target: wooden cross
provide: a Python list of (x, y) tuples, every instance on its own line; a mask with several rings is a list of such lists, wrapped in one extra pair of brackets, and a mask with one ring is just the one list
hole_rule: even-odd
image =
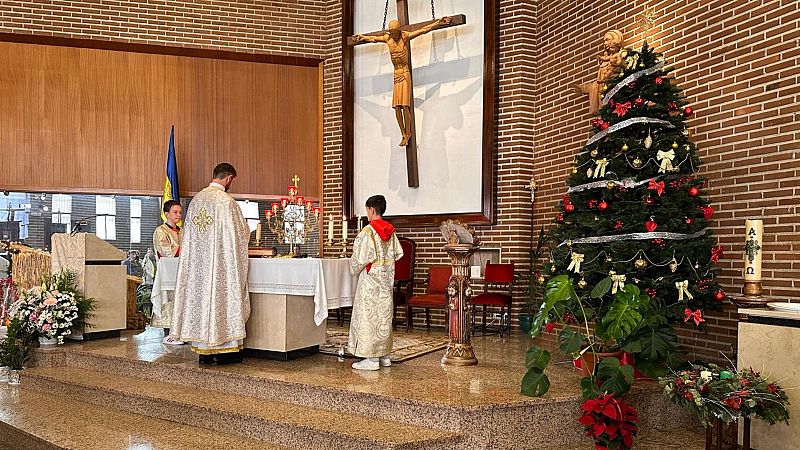
[[(409, 84), (411, 87), (411, 105), (409, 118), (411, 133), (406, 145), (407, 169), (408, 186), (412, 188), (419, 187), (416, 137), (415, 124), (413, 101), (413, 85), (410, 44), (406, 43), (408, 55), (408, 68)], [(409, 24), (408, 4), (406, 0), (396, 0), (397, 8), (398, 20), (401, 26), (400, 29), (406, 32), (412, 32), (420, 29), (437, 21), (434, 20), (413, 24)], [(438, 25), (437, 29), (447, 28), (454, 26), (466, 24), (466, 16), (462, 14), (460, 15), (450, 16), (450, 23)], [(363, 36), (381, 36), (387, 33), (385, 30), (360, 34)], [(366, 42), (363, 41), (356, 42), (351, 35), (347, 40), (347, 45), (358, 45)]]

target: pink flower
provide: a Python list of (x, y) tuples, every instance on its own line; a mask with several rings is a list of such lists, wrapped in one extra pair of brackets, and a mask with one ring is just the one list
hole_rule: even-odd
[(53, 297), (49, 297), (42, 303), (47, 306), (51, 306), (56, 305), (57, 302), (55, 298)]
[(43, 331), (49, 331), (51, 327), (52, 326), (48, 323), (45, 323), (42, 327)]

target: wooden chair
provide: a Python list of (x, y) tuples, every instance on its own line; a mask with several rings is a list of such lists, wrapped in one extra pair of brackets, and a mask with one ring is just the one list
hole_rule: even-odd
[(503, 336), (504, 330), (509, 329), (509, 322), (508, 314), (510, 314), (514, 276), (514, 262), (506, 264), (499, 264), (487, 263), (485, 268), (484, 279), (484, 292), (472, 298), (470, 302), (472, 306), (472, 332), (474, 335), (475, 327), (476, 306), (482, 306), (482, 315), (483, 321), (482, 328), (483, 334), (486, 334), (487, 326), (487, 307), (500, 307), (500, 323), (499, 330), (500, 336)]
[(406, 305), (408, 300), (413, 294), (416, 244), (413, 240), (403, 237), (398, 238), (403, 251), (403, 257), (396, 261), (393, 294), (393, 328), (396, 328), (397, 322), (397, 307)]
[(426, 293), (421, 295), (412, 296), (406, 303), (406, 315), (407, 317), (406, 330), (410, 331), (413, 326), (413, 308), (424, 308), (426, 316), (426, 321), (427, 329), (430, 330), (430, 309), (443, 309), (445, 313), (446, 324), (449, 315), (448, 307), (447, 288), (452, 271), (452, 266), (446, 265), (430, 266), (427, 280)]

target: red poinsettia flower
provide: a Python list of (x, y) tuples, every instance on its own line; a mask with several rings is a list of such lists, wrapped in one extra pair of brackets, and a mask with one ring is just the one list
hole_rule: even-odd
[(724, 403), (734, 410), (737, 411), (741, 408), (742, 400), (741, 398), (733, 396), (725, 400), (724, 399)]
[(724, 246), (720, 245), (719, 246), (711, 248), (711, 261), (716, 263), (717, 262), (723, 257), (723, 247)]
[(629, 101), (622, 103), (617, 103), (616, 106), (613, 111), (620, 118), (626, 115), (628, 111), (631, 107), (631, 103), (632, 102)]

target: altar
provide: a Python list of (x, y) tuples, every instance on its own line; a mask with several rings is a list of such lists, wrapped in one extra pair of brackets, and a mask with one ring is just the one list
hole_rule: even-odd
[[(349, 259), (325, 259), (315, 258), (287, 259), (249, 258), (248, 287), (250, 295), (251, 313), (246, 326), (247, 336), (244, 341), (245, 353), (252, 356), (260, 356), (272, 359), (287, 360), (315, 353), (326, 338), (326, 322), (328, 310), (352, 305), (358, 278), (350, 274)], [(158, 262), (153, 288), (153, 302), (161, 301), (175, 288), (179, 258), (161, 258)]]

